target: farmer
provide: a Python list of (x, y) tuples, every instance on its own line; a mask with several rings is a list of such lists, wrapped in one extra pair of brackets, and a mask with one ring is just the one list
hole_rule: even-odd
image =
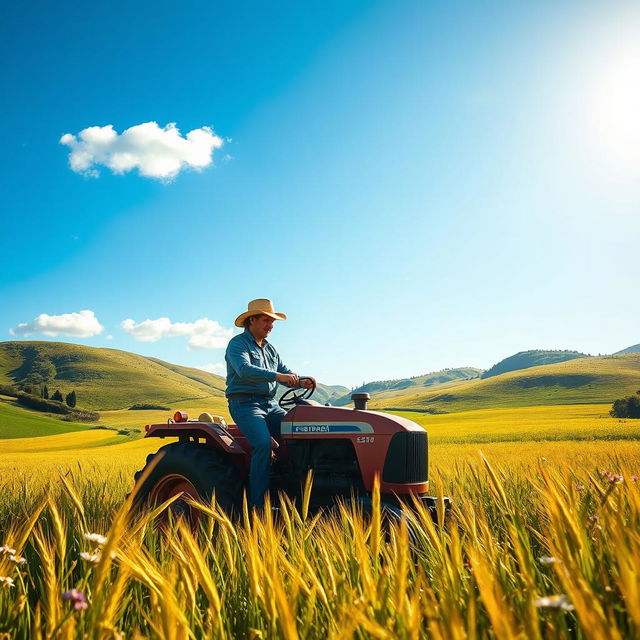
[(248, 441), (251, 449), (251, 457), (249, 478), (251, 506), (262, 507), (264, 500), (264, 495), (268, 488), (271, 460), (271, 436), (279, 437), (281, 421), (286, 412), (274, 401), (277, 382), (292, 388), (300, 387), (309, 388), (316, 384), (314, 378), (306, 378), (302, 380), (283, 363), (275, 348), (266, 339), (272, 329), (275, 320), (286, 320), (286, 314), (275, 312), (272, 301), (268, 299), (256, 299), (248, 303), (248, 310), (237, 317), (234, 325), (244, 328), (244, 332), (231, 339), (227, 347), (225, 358), (227, 366), (226, 393), (232, 418)]

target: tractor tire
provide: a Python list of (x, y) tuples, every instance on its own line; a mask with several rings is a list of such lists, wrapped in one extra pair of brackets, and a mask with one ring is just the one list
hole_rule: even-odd
[[(217, 505), (230, 515), (239, 509), (244, 485), (239, 473), (229, 455), (210, 445), (193, 442), (180, 442), (165, 445), (155, 453), (147, 456), (145, 467), (133, 475), (136, 482), (159, 455), (157, 463), (136, 493), (134, 500), (134, 508), (139, 509), (160, 504), (176, 494), (185, 494), (197, 501), (209, 503), (214, 493)], [(178, 500), (170, 506), (173, 516), (185, 516), (194, 523), (198, 517), (185, 500)]]

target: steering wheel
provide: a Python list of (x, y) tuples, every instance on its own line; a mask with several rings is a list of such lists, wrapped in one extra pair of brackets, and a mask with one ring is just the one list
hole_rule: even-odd
[[(311, 387), (300, 390), (300, 388), (291, 388), (284, 393), (279, 400), (279, 406), (284, 409), (287, 409), (297, 405), (303, 400), (310, 398), (316, 389), (316, 385), (314, 382)], [(307, 377), (300, 377), (299, 381), (311, 379)]]

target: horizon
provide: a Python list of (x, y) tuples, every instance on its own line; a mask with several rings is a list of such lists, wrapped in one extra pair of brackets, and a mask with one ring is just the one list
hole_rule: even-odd
[(237, 7), (197, 2), (184, 7), (116, 2), (108, 6), (10, 5), (2, 27), (5, 145), (0, 196), (5, 244), (0, 260), (0, 341), (54, 341), (117, 349), (223, 375), (225, 343), (239, 331), (233, 323), (252, 298), (268, 297), (289, 320), (277, 323), (270, 339), (291, 369), (329, 383), (353, 388), (366, 381), (415, 377), (447, 368), (474, 367), (485, 370), (514, 353), (541, 348), (609, 355), (640, 342), (636, 263), (640, 198), (640, 8), (632, 2), (513, 5), (502, 3), (443, 6), (352, 1), (269, 7), (254, 2)]
[[(476, 367), (472, 365), (450, 365), (437, 370), (425, 371), (419, 374), (402, 376), (390, 378), (366, 379), (356, 384), (346, 385), (326, 380), (316, 380), (321, 384), (331, 387), (345, 387), (351, 390), (357, 389), (366, 385), (379, 382), (417, 378), (446, 371), (465, 369), (477, 369), (481, 374), (485, 373), (495, 366), (510, 358), (524, 353), (541, 352), (563, 352), (578, 353), (582, 356), (590, 358), (607, 357), (626, 354), (620, 352), (632, 347), (640, 346), (640, 345), (629, 345), (615, 352), (592, 354), (569, 349), (526, 349), (505, 356), (488, 367)], [(141, 357), (157, 359), (172, 365), (189, 366), (167, 361), (152, 355), (139, 353), (134, 351), (127, 351), (110, 346), (104, 347), (97, 347), (76, 342), (40, 339), (36, 340), (18, 340), (0, 341), (0, 345), (7, 342), (27, 343), (40, 342), (59, 344), (68, 344), (75, 346), (122, 351)], [(225, 378), (225, 373), (218, 373), (195, 366), (198, 370)]]

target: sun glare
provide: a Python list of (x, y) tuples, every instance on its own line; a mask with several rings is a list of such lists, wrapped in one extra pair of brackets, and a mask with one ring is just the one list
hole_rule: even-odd
[(589, 97), (591, 104), (590, 115), (597, 144), (605, 155), (604, 160), (618, 171), (640, 172), (640, 42), (636, 39), (628, 38), (603, 51), (597, 62)]

